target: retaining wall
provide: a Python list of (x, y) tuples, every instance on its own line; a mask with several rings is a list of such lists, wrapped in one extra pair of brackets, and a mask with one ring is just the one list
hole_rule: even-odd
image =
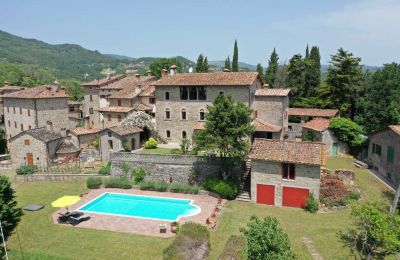
[(79, 180), (84, 180), (89, 177), (103, 177), (102, 175), (96, 174), (32, 174), (30, 175), (17, 175), (16, 177), (16, 181), (19, 182), (41, 182), (39, 181), (48, 182), (66, 181)]

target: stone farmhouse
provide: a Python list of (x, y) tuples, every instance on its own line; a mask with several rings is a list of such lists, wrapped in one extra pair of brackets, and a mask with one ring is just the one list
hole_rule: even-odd
[(69, 100), (68, 103), (68, 110), (69, 128), (71, 129), (83, 124), (83, 102)]
[(312, 139), (308, 141), (320, 142), (325, 143), (327, 151), (327, 155), (332, 156), (336, 156), (345, 154), (349, 152), (349, 147), (344, 143), (337, 139), (333, 132), (329, 130), (330, 120), (326, 118), (316, 118), (309, 121), (302, 126), (302, 133), (303, 139), (307, 137)]
[(369, 142), (368, 147), (367, 157), (365, 160), (371, 168), (380, 174), (387, 178), (394, 187), (398, 187), (400, 184), (400, 171), (399, 173), (400, 165), (400, 125), (391, 125), (387, 127), (373, 132), (368, 135)]
[(12, 93), (3, 95), (4, 113), (6, 136), (8, 139), (26, 130), (44, 127), (47, 125), (47, 121), (52, 122), (54, 130), (60, 132), (62, 128), (66, 129), (69, 127), (68, 112), (68, 96), (64, 88), (57, 83), (55, 84), (20, 90)]
[(9, 86), (7, 81), (4, 81), (5, 85), (4, 86), (0, 88), (0, 115), (4, 115), (3, 94), (4, 95), (25, 89), (23, 87), (15, 86)]
[(289, 141), (260, 139), (255, 139), (249, 156), (252, 165), (251, 172), (251, 200), (257, 203), (270, 205), (296, 207), (304, 207), (307, 200), (311, 192), (318, 200), (319, 196), (321, 166), (325, 165), (325, 147), (323, 143)]

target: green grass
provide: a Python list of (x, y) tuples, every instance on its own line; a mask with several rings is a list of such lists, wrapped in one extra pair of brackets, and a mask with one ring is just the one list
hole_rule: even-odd
[[(17, 193), (17, 197), (20, 207), (30, 203), (45, 203), (45, 208), (38, 212), (26, 212), (17, 228), (18, 233), (14, 233), (9, 239), (8, 244), (10, 251), (11, 259), (151, 259), (161, 259), (163, 250), (171, 244), (173, 239), (158, 238), (139, 235), (87, 229), (56, 225), (52, 223), (51, 214), (58, 209), (51, 207), (50, 202), (64, 195), (77, 195), (87, 190), (84, 182), (59, 182), (47, 183), (43, 182), (31, 183), (14, 183)], [(304, 235), (311, 238), (317, 251), (326, 259), (345, 259), (351, 253), (343, 245), (337, 236), (337, 231), (346, 229), (351, 226), (350, 209), (333, 213), (325, 213), (311, 214), (301, 209), (282, 208), (232, 201), (225, 205), (216, 230), (211, 232), (211, 251), (209, 259), (217, 259), (222, 252), (229, 237), (234, 234), (239, 234), (239, 228), (245, 226), (251, 215), (277, 217), (288, 236), (298, 259), (312, 259), (301, 239)], [(340, 168), (347, 168), (356, 171), (356, 183), (361, 190), (363, 199), (369, 201), (377, 201), (386, 206), (390, 201), (390, 194), (385, 185), (378, 180), (366, 170), (354, 168), (351, 159), (343, 158), (329, 158), (327, 166), (331, 169)], [(13, 175), (9, 171), (6, 175)]]
[(156, 148), (154, 149), (144, 149), (140, 151), (140, 153), (145, 154), (172, 154), (172, 152), (171, 151), (175, 149), (167, 148)]

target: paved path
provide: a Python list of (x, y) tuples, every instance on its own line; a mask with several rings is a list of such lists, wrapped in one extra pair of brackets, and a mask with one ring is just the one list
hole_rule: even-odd
[(302, 240), (303, 242), (306, 246), (309, 252), (314, 260), (323, 260), (323, 258), (315, 248), (311, 239), (307, 237), (302, 237)]

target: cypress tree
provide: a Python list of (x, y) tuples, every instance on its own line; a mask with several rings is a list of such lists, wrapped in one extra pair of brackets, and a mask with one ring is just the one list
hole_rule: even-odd
[(202, 72), (208, 72), (209, 70), (208, 60), (206, 56), (203, 61), (202, 68)]
[(261, 78), (264, 78), (264, 74), (262, 65), (259, 63), (258, 62), (256, 70)]
[(230, 58), (229, 55), (225, 61), (225, 64), (224, 69), (228, 69), (230, 72), (232, 70), (231, 65)]
[(235, 40), (234, 47), (233, 57), (232, 62), (232, 70), (233, 72), (237, 72), (239, 71), (238, 56), (238, 51), (237, 40)]
[(196, 72), (202, 72), (203, 66), (203, 62), (204, 58), (202, 54), (201, 53), (198, 57), (196, 66), (195, 70), (196, 68)]
[(304, 85), (304, 72), (305, 68), (304, 60), (301, 55), (302, 54), (295, 54), (289, 61), (289, 63), (287, 69), (287, 74), (288, 72), (287, 79), (288, 87), (292, 89), (293, 96), (290, 100), (292, 104), (297, 99), (305, 96)]
[(273, 86), (274, 85), (278, 69), (278, 63), (279, 57), (277, 53), (276, 52), (275, 48), (274, 48), (272, 53), (268, 62), (268, 67), (265, 73), (265, 82), (271, 86)]
[(305, 55), (305, 59), (308, 59), (310, 54), (309, 51), (309, 47), (307, 43)]

